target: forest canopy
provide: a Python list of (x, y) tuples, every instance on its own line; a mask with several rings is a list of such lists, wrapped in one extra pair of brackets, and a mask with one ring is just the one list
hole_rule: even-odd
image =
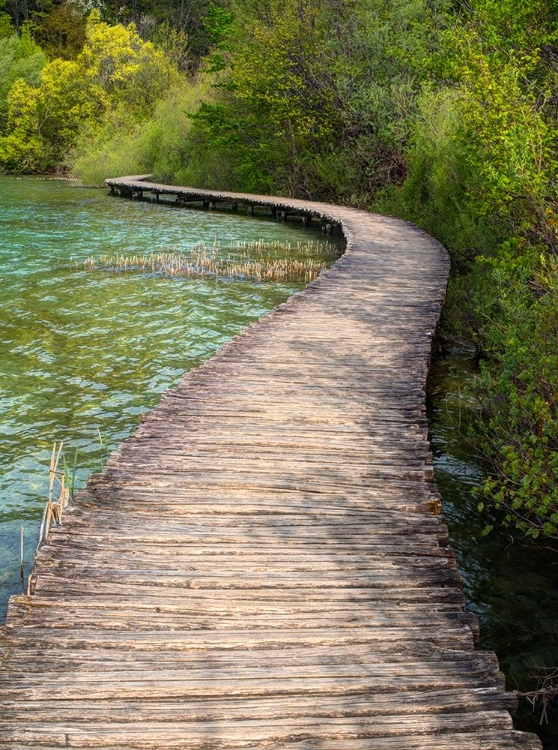
[(390, 213), (410, 219), (441, 240), (451, 253), (453, 271), (441, 334), (446, 344), (473, 347), (481, 364), (472, 395), (479, 403), (472, 436), (491, 469), (478, 498), (489, 528), (498, 519), (528, 535), (558, 538), (558, 261), (557, 256), (558, 0), (212, 0), (131, 0), (121, 5), (108, 0), (5, 0), (0, 6), (0, 171), (73, 173), (87, 184), (98, 184), (111, 175), (152, 172), (160, 179), (194, 185), (310, 197)]

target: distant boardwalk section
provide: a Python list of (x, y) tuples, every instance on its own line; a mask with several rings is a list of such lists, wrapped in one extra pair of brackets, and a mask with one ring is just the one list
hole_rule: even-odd
[(279, 219), (321, 224), (325, 232), (344, 231), (348, 244), (345, 255), (305, 289), (246, 330), (162, 397), (160, 405), (145, 417), (136, 434), (112, 454), (102, 475), (94, 475), (38, 555), (28, 596), (13, 597), (0, 642), (0, 746), (15, 750), (81, 748), (164, 750), (480, 750), (541, 749), (537, 737), (513, 730), (514, 695), (506, 693), (494, 654), (475, 650), (476, 620), (465, 612), (457, 565), (438, 515), (440, 502), (433, 478), (425, 412), (425, 382), (433, 337), (443, 301), (449, 265), (446, 252), (435, 240), (405, 222), (343, 207), (283, 198), (245, 195), (161, 185), (130, 176), (108, 181), (113, 192), (133, 198), (271, 214)]

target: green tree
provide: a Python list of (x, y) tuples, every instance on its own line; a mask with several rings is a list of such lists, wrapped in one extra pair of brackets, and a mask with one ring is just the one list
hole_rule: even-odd
[(234, 21), (217, 51), (207, 61), (208, 70), (221, 71), (221, 100), (215, 105), (201, 109), (195, 135), (204, 134), (207, 151), (225, 158), (230, 168), (222, 175), (239, 187), (266, 189), (369, 205), (384, 186), (405, 180), (406, 168), (404, 151), (424, 69), (424, 59), (439, 43), (439, 31), (444, 22), (445, 0), (375, 0), (371, 3), (358, 0), (307, 2), (301, 1), (255, 3), (250, 0), (236, 0), (233, 5)]
[[(105, 116), (128, 127), (131, 121), (149, 118), (157, 101), (179, 79), (176, 69), (152, 44), (141, 40), (133, 24), (111, 26), (101, 21), (98, 11), (92, 11), (87, 26), (86, 41), (82, 52), (75, 61), (56, 59), (44, 66), (37, 79), (21, 77), (21, 63), (6, 84), (8, 89), (5, 135), (0, 140), (0, 164), (2, 169), (12, 171), (43, 171), (67, 167), (75, 144), (84, 130), (91, 137)], [(26, 47), (28, 54), (34, 50), (30, 38), (22, 35), (19, 45)], [(12, 82), (17, 72), (20, 76)]]
[(46, 63), (46, 58), (39, 46), (34, 42), (27, 27), (23, 27), (21, 37), (14, 33), (0, 38), (0, 130), (6, 127), (8, 108), (8, 97), (10, 89), (17, 80), (21, 79), (32, 86), (38, 85), (40, 72)]
[(342, 94), (343, 139), (336, 159), (342, 167), (334, 171), (336, 183), (340, 185), (344, 199), (364, 207), (371, 207), (385, 188), (402, 184), (408, 175), (409, 143), (424, 87), (429, 85), (430, 72), (428, 61), (440, 48), (440, 34), (446, 23), (448, 6), (446, 0), (377, 0), (359, 3), (343, 24), (344, 34), (338, 41), (340, 52), (351, 61), (339, 83)]
[(275, 0), (265, 5), (265, 12), (255, 12), (249, 3), (235, 4), (235, 21), (227, 34), (222, 34), (221, 50), (208, 60), (208, 70), (222, 69), (220, 75), (221, 102), (201, 108), (198, 117), (196, 135), (204, 134), (211, 151), (217, 149), (230, 165), (229, 175), (235, 185), (249, 189), (276, 189), (293, 194), (308, 194), (312, 192), (315, 173), (312, 163), (321, 150), (331, 148), (337, 137), (340, 125), (340, 105), (336, 84), (337, 69), (342, 62), (330, 40), (329, 23), (324, 3), (291, 0), (282, 4)]
[(58, 58), (75, 60), (81, 51), (85, 42), (86, 32), (87, 13), (84, 7), (74, 0), (63, 0), (57, 3), (47, 12), (33, 14), (33, 29), (35, 38), (44, 50), (50, 59)]
[(12, 24), (10, 16), (6, 13), (2, 11), (3, 4), (0, 2), (0, 40), (1, 40), (12, 35), (15, 30)]
[(86, 41), (78, 62), (88, 79), (105, 92), (107, 104), (121, 103), (146, 115), (150, 113), (157, 99), (176, 82), (176, 69), (154, 45), (141, 39), (134, 24), (125, 27), (121, 24), (111, 26), (101, 20), (99, 11), (95, 10), (89, 16), (86, 33)]
[(45, 171), (64, 166), (68, 152), (75, 140), (80, 127), (84, 122), (96, 118), (100, 101), (100, 91), (84, 74), (77, 62), (54, 60), (42, 69), (38, 86), (33, 86), (20, 79), (12, 86), (8, 98), (8, 118), (7, 129), (9, 134), (0, 140), (0, 162), (11, 171)]

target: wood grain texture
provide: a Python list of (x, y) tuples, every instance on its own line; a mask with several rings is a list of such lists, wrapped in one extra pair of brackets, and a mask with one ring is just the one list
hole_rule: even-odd
[(506, 693), (495, 655), (474, 650), (479, 624), (466, 612), (455, 559), (439, 516), (440, 498), (433, 481), (424, 399), (431, 345), (444, 297), (449, 264), (446, 252), (436, 241), (405, 222), (352, 209), (303, 201), (165, 186), (131, 177), (108, 181), (114, 191), (132, 197), (162, 196), (175, 202), (283, 212), (341, 227), (348, 241), (346, 254), (303, 291), (247, 329), (165, 395), (133, 435), (112, 454), (102, 474), (93, 475), (37, 557), (30, 596), (12, 597), (0, 642), (0, 746), (17, 750), (66, 748), (224, 750), (228, 748), (306, 750), (537, 750), (538, 738), (512, 729), (513, 695)]

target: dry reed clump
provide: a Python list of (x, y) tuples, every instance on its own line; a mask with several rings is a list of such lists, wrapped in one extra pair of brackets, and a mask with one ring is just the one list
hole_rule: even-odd
[(224, 252), (215, 243), (211, 246), (199, 245), (186, 252), (154, 252), (144, 256), (139, 255), (127, 256), (123, 255), (90, 257), (83, 262), (86, 270), (101, 270), (117, 272), (146, 272), (172, 277), (200, 278), (204, 277), (240, 280), (271, 281), (298, 281), (309, 282), (318, 276), (320, 272), (336, 255), (336, 248), (328, 243), (312, 241), (292, 246), (288, 243), (268, 243), (260, 240), (252, 242), (238, 244)]

